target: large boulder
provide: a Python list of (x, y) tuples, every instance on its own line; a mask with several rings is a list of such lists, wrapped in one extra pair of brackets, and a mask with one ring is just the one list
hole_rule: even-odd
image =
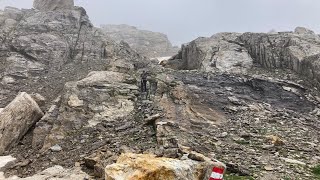
[(117, 163), (110, 165), (105, 168), (105, 176), (106, 180), (122, 180), (126, 179), (145, 180), (155, 180), (159, 179), (176, 180), (181, 180), (185, 179), (192, 180), (205, 180), (209, 179), (211, 172), (212, 167), (214, 166), (214, 162), (200, 162), (189, 159), (182, 160), (166, 158), (158, 158), (154, 155), (146, 154), (134, 154), (128, 153), (126, 154), (122, 154), (117, 161)]
[(64, 9), (72, 9), (74, 6), (74, 0), (34, 0), (33, 5), (34, 8), (41, 11), (52, 11)]
[(103, 31), (107, 33), (113, 39), (118, 42), (124, 41), (128, 43), (132, 48), (136, 50), (143, 55), (151, 58), (156, 57), (171, 56), (177, 53), (179, 48), (173, 47), (171, 43), (166, 35), (161, 33), (144, 30), (141, 30), (133, 26), (123, 24), (121, 25), (104, 25), (101, 27)]
[(13, 101), (0, 112), (0, 118), (1, 122), (0, 127), (0, 154), (3, 154), (7, 150), (8, 150), (18, 143), (21, 138), (25, 135), (31, 126), (32, 126), (44, 115), (42, 111), (39, 107), (37, 103), (26, 93), (20, 93)]
[(235, 41), (237, 37), (241, 35), (237, 33), (220, 33), (213, 36), (209, 38), (199, 38), (185, 45), (183, 45), (179, 53), (167, 62), (164, 66), (170, 68), (181, 70), (191, 70), (198, 69), (203, 70), (209, 72), (219, 71), (226, 72), (246, 72), (247, 69), (251, 68), (253, 61), (250, 56), (247, 50), (239, 43)]

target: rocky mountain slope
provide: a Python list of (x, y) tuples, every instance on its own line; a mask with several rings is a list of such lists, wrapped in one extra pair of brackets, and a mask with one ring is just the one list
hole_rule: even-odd
[[(35, 1), (35, 9), (27, 10), (8, 8), (0, 13), (1, 31), (0, 69), (1, 77), (0, 142), (13, 142), (0, 152), (5, 157), (0, 159), (0, 178), (15, 179), (118, 179), (192, 179), (207, 180), (211, 174), (212, 166), (227, 167), (226, 179), (257, 179), (261, 180), (314, 179), (318, 177), (312, 170), (320, 164), (319, 124), (320, 110), (320, 95), (315, 83), (311, 79), (318, 77), (317, 35), (303, 28), (298, 28), (295, 32), (266, 34), (246, 33), (221, 33), (206, 39), (200, 38), (182, 47), (181, 52), (162, 66), (148, 60), (134, 51), (125, 43), (116, 43), (98, 29), (92, 26), (83, 8), (71, 6), (62, 7), (53, 0)], [(149, 72), (147, 93), (140, 91), (140, 75), (144, 69)], [(17, 96), (10, 104), (6, 106), (20, 91), (25, 91)], [(10, 136), (14, 130), (15, 136)], [(306, 68), (307, 64), (312, 68)]]
[[(140, 62), (144, 63), (143, 58), (124, 44), (117, 44), (113, 41), (109, 39), (98, 29), (93, 27), (84, 9), (79, 7), (73, 7), (70, 9), (64, 9), (68, 6), (64, 6), (61, 8), (48, 6), (53, 4), (49, 1), (39, 5), (35, 2), (35, 7), (40, 9), (33, 9), (21, 10), (14, 8), (8, 7), (1, 13), (0, 18), (1, 23), (0, 30), (0, 39), (2, 43), (0, 49), (1, 76), (0, 107), (4, 107), (19, 91), (36, 92), (41, 94), (50, 101), (56, 98), (66, 82), (83, 78), (91, 71), (96, 70), (104, 70), (108, 64), (120, 61), (133, 61), (138, 67)], [(54, 12), (49, 10), (55, 9)]]
[(178, 47), (173, 47), (167, 36), (165, 34), (144, 30), (137, 29), (136, 27), (123, 24), (121, 25), (102, 25), (101, 28), (105, 32), (113, 39), (117, 42), (125, 41), (134, 49), (140, 54), (151, 58), (158, 57), (165, 57), (174, 55), (179, 51)]

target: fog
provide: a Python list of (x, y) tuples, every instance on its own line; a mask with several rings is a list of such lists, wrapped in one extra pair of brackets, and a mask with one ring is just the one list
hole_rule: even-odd
[[(135, 26), (139, 28), (163, 33), (167, 34), (172, 43), (176, 45), (190, 41), (200, 36), (210, 36), (215, 33), (220, 32), (267, 32), (273, 29), (279, 31), (291, 31), (298, 26), (303, 26), (319, 32), (320, 28), (319, 20), (320, 18), (320, 12), (318, 9), (320, 6), (320, 0), (89, 0), (75, 0), (76, 5), (84, 7), (89, 15), (92, 22), (97, 26), (104, 24), (127, 24)], [(0, 8), (2, 9), (6, 6), (11, 6), (21, 8), (32, 8), (32, 0), (0, 0)]]

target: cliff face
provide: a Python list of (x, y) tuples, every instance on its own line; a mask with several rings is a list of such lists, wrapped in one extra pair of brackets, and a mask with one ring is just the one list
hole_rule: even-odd
[(274, 68), (289, 69), (294, 71), (299, 74), (306, 76), (307, 78), (311, 78), (318, 81), (319, 79), (316, 75), (319, 70), (317, 65), (318, 61), (315, 55), (320, 54), (320, 37), (310, 30), (303, 28), (299, 27), (293, 32), (282, 32), (273, 34), (255, 33), (246, 33), (240, 36), (237, 40), (243, 43), (251, 56), (254, 60), (254, 62), (259, 64), (263, 67), (270, 69)]
[(212, 72), (216, 71), (241, 73), (245, 72), (251, 68), (253, 64), (258, 64), (268, 69), (280, 68), (292, 70), (299, 74), (304, 75), (308, 78), (312, 78), (318, 80), (316, 76), (318, 69), (317, 65), (318, 61), (315, 55), (320, 53), (320, 37), (310, 30), (301, 27), (297, 27), (294, 32), (264, 33), (246, 33), (242, 34), (232, 33), (225, 33), (217, 34), (209, 38), (199, 38), (183, 46), (178, 54), (163, 65), (166, 67), (177, 69), (186, 69), (190, 70), (195, 69), (200, 69), (208, 72)]
[[(143, 62), (143, 58), (134, 51), (124, 44), (117, 44), (98, 29), (93, 27), (84, 9), (79, 7), (71, 7), (71, 9), (58, 9), (54, 11), (46, 8), (42, 11), (32, 9), (24, 10), (8, 7), (1, 11), (0, 16), (0, 55), (0, 91), (1, 107), (8, 103), (19, 91), (36, 92), (41, 94), (50, 100), (54, 99), (61, 90), (66, 82), (83, 78), (92, 70), (104, 70), (111, 63), (113, 63), (120, 59), (125, 62), (134, 64), (139, 62)], [(48, 4), (51, 6), (56, 6), (53, 4)]]
[(128, 43), (130, 47), (136, 50), (141, 54), (150, 58), (155, 57), (160, 57), (169, 56), (173, 55), (178, 52), (178, 47), (173, 47), (171, 43), (166, 35), (161, 33), (138, 29), (135, 27), (127, 25), (104, 25), (100, 28), (105, 32), (113, 39), (117, 42), (124, 41)]

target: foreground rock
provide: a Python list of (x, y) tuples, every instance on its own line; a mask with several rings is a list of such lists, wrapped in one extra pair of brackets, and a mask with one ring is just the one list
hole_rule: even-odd
[(26, 93), (20, 93), (13, 101), (0, 112), (0, 117), (1, 121), (0, 128), (0, 154), (3, 154), (7, 150), (8, 150), (17, 144), (21, 138), (25, 135), (31, 126), (32, 126), (44, 115), (42, 111), (39, 107), (37, 103)]
[(165, 34), (150, 31), (137, 29), (137, 28), (132, 26), (126, 25), (103, 25), (102, 28), (107, 34), (117, 42), (124, 41), (128, 43), (132, 48), (136, 50), (141, 54), (148, 57), (152, 58), (154, 57), (171, 56), (177, 53), (179, 48), (173, 47), (168, 38)]
[(65, 9), (72, 9), (74, 6), (74, 0), (34, 0), (33, 7), (38, 10), (45, 11), (51, 11)]
[(105, 168), (105, 176), (106, 180), (118, 180), (131, 179), (137, 180), (160, 179), (174, 180), (178, 179), (199, 180), (205, 180), (209, 179), (214, 162), (200, 162), (188, 159), (182, 160), (166, 158), (158, 158), (153, 155), (145, 154), (129, 154), (131, 153), (121, 155), (115, 164), (110, 165)]

